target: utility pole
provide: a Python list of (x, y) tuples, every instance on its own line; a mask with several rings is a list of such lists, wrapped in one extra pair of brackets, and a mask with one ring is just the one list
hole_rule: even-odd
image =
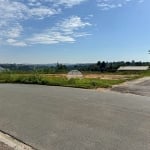
[[(148, 54), (150, 54), (150, 50), (148, 50)], [(149, 64), (150, 64), (150, 63), (149, 62)], [(150, 69), (150, 66), (149, 67)]]

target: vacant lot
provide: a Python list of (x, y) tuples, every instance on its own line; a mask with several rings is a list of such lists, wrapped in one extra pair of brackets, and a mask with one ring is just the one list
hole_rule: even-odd
[[(94, 73), (96, 74), (92, 73), (85, 73), (84, 75), (83, 73), (83, 78), (93, 78), (91, 79), (96, 78), (103, 79), (114, 80), (112, 79), (116, 80), (115, 79), (117, 80), (122, 79), (126, 79), (137, 76), (137, 75), (132, 74), (130, 75), (126, 75), (116, 74), (112, 74), (104, 73), (106, 74), (102, 73), (96, 73), (98, 74)], [(52, 77), (52, 76), (55, 77), (67, 77), (67, 74), (43, 74), (43, 76)]]
[(95, 88), (108, 88), (112, 87), (112, 85), (118, 84), (126, 81), (134, 79), (140, 77), (137, 75), (125, 75), (107, 74), (85, 74), (83, 78), (68, 79), (65, 74), (23, 74), (5, 73), (1, 73), (0, 76), (0, 83), (15, 83), (34, 84), (46, 85), (59, 86), (71, 87), (82, 88), (90, 88), (88, 89)]

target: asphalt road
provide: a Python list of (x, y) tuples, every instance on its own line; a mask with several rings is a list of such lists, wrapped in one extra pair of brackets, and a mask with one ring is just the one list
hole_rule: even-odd
[(123, 93), (130, 93), (138, 95), (146, 96), (150, 97), (150, 77), (144, 77), (146, 78), (142, 78), (134, 81), (130, 81), (125, 83), (121, 85), (113, 86), (115, 87), (111, 89), (114, 91), (117, 91)]
[(54, 87), (34, 85), (1, 84), (0, 85), (0, 129), (12, 135), (30, 145), (40, 150), (150, 150), (150, 98), (145, 96), (140, 96), (129, 94), (124, 94), (112, 92), (99, 92), (88, 90), (76, 89), (72, 88)]

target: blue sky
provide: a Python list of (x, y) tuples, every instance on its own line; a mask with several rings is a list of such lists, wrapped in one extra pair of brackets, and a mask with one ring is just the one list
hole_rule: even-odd
[(150, 0), (0, 0), (0, 63), (54, 63), (58, 62), (63, 63), (86, 63), (97, 62), (98, 60), (113, 61), (129, 61), (133, 60), (140, 61), (150, 61), (150, 56), (147, 51), (150, 49), (150, 8), (149, 10)]

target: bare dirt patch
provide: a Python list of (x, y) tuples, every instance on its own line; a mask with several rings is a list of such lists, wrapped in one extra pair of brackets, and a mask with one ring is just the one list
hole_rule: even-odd
[[(115, 80), (122, 79), (126, 79), (137, 76), (135, 75), (123, 75), (109, 74), (92, 74), (88, 73), (90, 74), (83, 74), (83, 77), (86, 78), (97, 78), (102, 79)], [(51, 76), (56, 77), (67, 77), (67, 74), (44, 74), (43, 76), (49, 77), (53, 77)]]
[(110, 80), (108, 79), (113, 80), (124, 79), (130, 77), (126, 75), (115, 75), (109, 74), (111, 75), (107, 74), (88, 74), (83, 76), (86, 78), (95, 78), (106, 79)]

